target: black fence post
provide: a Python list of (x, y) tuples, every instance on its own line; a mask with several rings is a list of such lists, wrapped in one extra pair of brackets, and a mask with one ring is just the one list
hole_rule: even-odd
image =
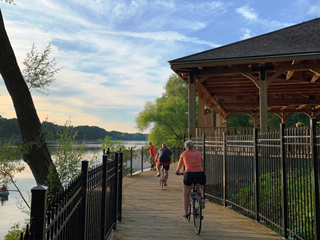
[(85, 160), (83, 160), (82, 163), (81, 176), (82, 174), (82, 193), (81, 208), (80, 206), (81, 211), (80, 212), (81, 226), (79, 226), (80, 231), (80, 239), (81, 239), (85, 240), (86, 236), (86, 230), (87, 212), (87, 207), (88, 179), (88, 165), (89, 161)]
[(142, 151), (141, 149), (141, 172), (143, 172), (143, 147), (141, 147)]
[(120, 152), (119, 163), (119, 178), (118, 193), (118, 221), (121, 222), (122, 220), (122, 190), (123, 174), (123, 152)]
[(133, 169), (133, 149), (131, 146), (131, 151), (130, 155), (131, 153), (130, 160), (130, 174), (132, 177)]
[(34, 240), (44, 240), (45, 238), (46, 223), (47, 193), (48, 187), (40, 185), (31, 189), (32, 196), (31, 205), (31, 212), (30, 219), (32, 231), (31, 232)]
[(117, 200), (118, 194), (117, 196), (118, 179), (118, 170), (119, 164), (118, 166), (119, 158), (119, 151), (115, 152), (115, 162), (116, 160), (115, 169), (115, 192), (113, 202), (114, 200), (114, 204), (113, 208), (115, 213), (113, 217), (113, 230), (116, 231), (117, 229)]
[(108, 158), (107, 160), (108, 155), (105, 153), (104, 153), (102, 158), (103, 162), (103, 166), (102, 183), (102, 190), (101, 215), (101, 240), (103, 240), (105, 239), (106, 231), (106, 224), (107, 226), (106, 219), (106, 214), (107, 216), (106, 209), (106, 198), (107, 180), (108, 162)]
[(313, 239), (320, 239), (320, 199), (319, 182), (320, 178), (319, 177), (319, 159), (317, 151), (317, 119), (315, 118), (310, 119), (311, 135), (312, 157), (312, 162), (313, 166), (312, 167), (313, 187), (314, 207), (314, 220), (315, 238)]
[[(203, 158), (204, 166), (203, 168), (205, 174), (206, 170), (205, 172), (206, 161), (206, 148), (205, 141), (206, 137), (205, 133), (203, 133), (202, 138), (202, 152)], [(203, 196), (205, 199), (205, 194), (206, 184), (204, 184), (203, 189)]]
[(282, 196), (282, 209), (283, 235), (286, 240), (288, 237), (288, 197), (287, 180), (286, 161), (286, 157), (285, 138), (285, 124), (281, 122), (280, 127), (280, 142), (281, 162), (281, 172)]
[(226, 207), (227, 205), (226, 199), (227, 197), (227, 154), (226, 137), (226, 132), (223, 132), (223, 206)]
[(258, 223), (260, 220), (260, 215), (259, 217), (260, 211), (260, 180), (259, 164), (258, 153), (258, 129), (256, 128), (255, 127), (253, 131), (253, 135), (254, 147), (253, 145), (254, 157), (253, 161), (254, 169), (254, 190), (255, 208), (255, 219)]
[[(184, 134), (183, 139), (183, 151), (187, 150), (185, 148), (185, 146), (186, 136)], [(185, 171), (185, 167), (183, 164), (183, 173)]]

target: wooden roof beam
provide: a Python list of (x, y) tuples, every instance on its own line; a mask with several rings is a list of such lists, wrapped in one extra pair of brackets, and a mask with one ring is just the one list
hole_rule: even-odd
[[(257, 72), (261, 71), (257, 68), (240, 67), (236, 68), (213, 69), (208, 69), (208, 68), (200, 70), (200, 68), (196, 73), (196, 75), (204, 75), (208, 74), (212, 75), (221, 74), (245, 73), (250, 72), (248, 73)], [(295, 71), (310, 70), (310, 69), (314, 70), (318, 69), (319, 65), (320, 64), (299, 64), (295, 65), (290, 65), (274, 66), (276, 67), (270, 66), (266, 67), (266, 71), (268, 72), (272, 71), (275, 72), (279, 72), (281, 73), (293, 70)]]
[[(293, 70), (289, 71), (288, 71), (286, 75), (286, 80), (289, 80), (291, 78), (295, 71)], [(301, 62), (299, 61), (297, 61), (293, 60), (291, 65), (294, 65), (295, 63), (298, 64)]]
[(309, 70), (314, 73), (314, 74), (311, 80), (312, 83), (316, 82), (320, 76), (320, 69), (318, 68), (314, 68)]
[(260, 89), (260, 83), (259, 78), (255, 76), (250, 72), (242, 72), (241, 74), (249, 79), (253, 81), (253, 82), (257, 87), (258, 88)]
[[(210, 96), (212, 101), (212, 106), (214, 106), (218, 113), (223, 116), (226, 117), (227, 115), (227, 113), (220, 104), (219, 101), (219, 99), (215, 96), (211, 94), (210, 93), (205, 87), (203, 87), (205, 92), (207, 92), (207, 96)], [(208, 97), (206, 100), (209, 102)]]
[(319, 79), (320, 75), (318, 74), (314, 74), (311, 80), (311, 83), (313, 83), (317, 81)]
[(296, 108), (297, 111), (299, 111), (307, 106), (308, 105), (305, 104), (301, 105), (297, 107)]
[(293, 71), (288, 71), (286, 75), (286, 80), (289, 80), (291, 78), (295, 71), (291, 70)]
[[(195, 90), (197, 90), (200, 85), (201, 84), (205, 81), (211, 76), (209, 75), (198, 75), (200, 76), (196, 76), (196, 80), (197, 79), (199, 80), (197, 81), (195, 86)], [(198, 78), (201, 77), (200, 79)]]
[(181, 62), (171, 63), (169, 62), (173, 70), (177, 70), (181, 68), (191, 68), (200, 66), (207, 67), (212, 67), (224, 65), (228, 65), (233, 64), (231, 65), (240, 64), (254, 64), (254, 63), (258, 64), (262, 61), (267, 62), (275, 62), (273, 63), (282, 62), (286, 62), (286, 61), (294, 59), (298, 61), (303, 60), (308, 60), (319, 59), (320, 54), (315, 54), (313, 55), (298, 56), (274, 57), (268, 57), (261, 59), (261, 58), (239, 59), (226, 59), (219, 61), (214, 61), (210, 60), (201, 62)]
[(315, 105), (317, 106), (312, 107), (312, 111), (314, 111), (320, 109), (320, 105)]

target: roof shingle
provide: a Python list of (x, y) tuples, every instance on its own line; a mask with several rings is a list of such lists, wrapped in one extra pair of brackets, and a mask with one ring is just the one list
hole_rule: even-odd
[(315, 19), (285, 28), (272, 32), (223, 46), (202, 52), (169, 61), (169, 63), (195, 62), (200, 61), (218, 60), (246, 58), (257, 58), (271, 56), (298, 55), (296, 54), (308, 55), (306, 54), (320, 53), (320, 18)]

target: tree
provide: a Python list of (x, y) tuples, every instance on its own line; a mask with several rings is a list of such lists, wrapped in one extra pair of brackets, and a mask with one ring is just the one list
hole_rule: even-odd
[(150, 134), (148, 139), (159, 146), (164, 142), (171, 146), (179, 145), (183, 143), (183, 139), (184, 135), (187, 135), (188, 121), (188, 88), (185, 82), (175, 74), (172, 74), (169, 78), (164, 87), (165, 91), (161, 97), (152, 102), (149, 101), (145, 103), (144, 110), (137, 115), (136, 120), (136, 125), (139, 130), (143, 131), (147, 129), (151, 129)]
[[(13, 102), (22, 136), (23, 144), (23, 159), (29, 166), (36, 180), (37, 184), (46, 184), (49, 168), (53, 166), (53, 163), (48, 149), (42, 133), (41, 124), (36, 111), (30, 92), (17, 63), (15, 55), (6, 32), (1, 10), (0, 13), (0, 72)], [(51, 169), (53, 177), (59, 182), (58, 175), (55, 168)]]
[(57, 68), (56, 65), (55, 59), (50, 60), (49, 55), (51, 51), (51, 44), (50, 41), (48, 45), (42, 53), (38, 52), (34, 44), (32, 46), (31, 51), (27, 55), (23, 63), (25, 65), (25, 69), (23, 71), (23, 75), (29, 89), (34, 89), (40, 93), (48, 95), (48, 93), (46, 93), (42, 90), (49, 90), (49, 86), (54, 80), (54, 76), (57, 72), (61, 70), (61, 68)]
[[(12, 4), (16, 4), (14, 2), (14, 0), (4, 0), (6, 3)], [(2, 0), (0, 0), (2, 1), (4, 1)]]
[(227, 123), (228, 127), (234, 127), (238, 128), (247, 127), (253, 127), (253, 123), (252, 119), (248, 114), (244, 113), (234, 113), (236, 114), (233, 114), (228, 118)]

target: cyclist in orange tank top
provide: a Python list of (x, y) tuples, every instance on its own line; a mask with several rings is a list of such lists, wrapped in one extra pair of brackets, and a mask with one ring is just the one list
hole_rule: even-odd
[(188, 219), (188, 211), (190, 202), (189, 198), (191, 191), (193, 187), (193, 183), (196, 182), (196, 189), (201, 192), (200, 185), (204, 185), (206, 180), (203, 168), (204, 164), (202, 156), (200, 152), (193, 149), (193, 141), (189, 140), (185, 142), (185, 147), (186, 151), (183, 152), (180, 156), (179, 162), (176, 169), (176, 174), (179, 174), (179, 171), (184, 164), (185, 168), (183, 183), (183, 195), (184, 215), (181, 217), (184, 219)]

